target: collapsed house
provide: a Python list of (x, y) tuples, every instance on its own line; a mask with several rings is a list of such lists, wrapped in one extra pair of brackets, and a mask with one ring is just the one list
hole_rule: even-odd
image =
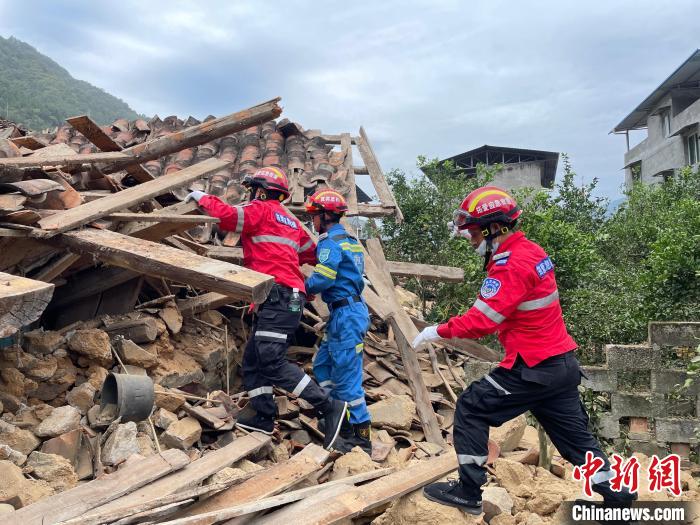
[[(10, 506), (0, 523), (130, 523), (167, 521), (173, 523), (332, 523), (353, 518), (368, 521), (392, 504), (376, 523), (393, 523), (431, 508), (443, 521), (468, 520), (461, 512), (406, 495), (456, 469), (457, 463), (450, 445), (456, 393), (465, 387), (464, 365), (471, 360), (497, 361), (498, 353), (475, 342), (450, 340), (417, 353), (409, 344), (424, 324), (413, 296), (393, 282), (408, 277), (458, 282), (464, 278), (460, 269), (386, 260), (379, 239), (364, 240), (368, 282), (364, 295), (373, 318), (365, 343), (364, 382), (374, 430), (372, 457), (358, 449), (340, 458), (319, 447), (322, 437), (309, 405), (278, 390), (279, 428), (273, 437), (236, 428), (236, 417), (247, 401), (238, 370), (249, 332), (249, 304), (263, 302), (272, 284), (272, 277), (243, 268), (237, 234), (218, 232), (215, 219), (200, 214), (195, 203), (181, 202), (188, 189), (201, 189), (235, 205), (243, 201), (242, 176), (266, 164), (287, 170), (292, 190), (286, 208), (303, 219), (305, 196), (326, 185), (347, 197), (350, 216), (402, 218), (365, 131), (327, 135), (278, 118), (281, 112), (277, 99), (222, 118), (119, 121), (103, 129), (85, 116), (72, 118), (54, 132), (33, 134), (9, 125), (0, 145), (0, 295), (0, 502)], [(490, 508), (473, 522), (515, 523), (515, 513), (551, 515), (575, 488), (563, 481), (569, 467), (559, 460), (553, 473), (539, 468), (536, 431), (521, 418), (493, 433), (488, 464), (500, 487), (493, 486)], [(288, 356), (309, 370), (329, 311), (319, 298), (309, 304)], [(375, 202), (357, 188), (355, 175), (368, 175), (378, 197)], [(514, 494), (524, 482), (556, 487), (547, 498), (538, 489)]]

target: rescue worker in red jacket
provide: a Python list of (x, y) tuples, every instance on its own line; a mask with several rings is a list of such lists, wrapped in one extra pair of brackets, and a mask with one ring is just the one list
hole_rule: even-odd
[(597, 440), (588, 429), (588, 417), (579, 397), (578, 387), (582, 374), (574, 352), (577, 345), (568, 333), (563, 319), (552, 261), (540, 246), (526, 238), (522, 232), (514, 231), (521, 212), (512, 196), (497, 187), (487, 186), (470, 192), (454, 215), (453, 224), (456, 233), (470, 239), (472, 247), (484, 257), (487, 274), (477, 299), (467, 312), (438, 325), (426, 327), (413, 342), (414, 349), (426, 343), (457, 337), (474, 339), (496, 332), (505, 351), (505, 358), (491, 372), (472, 384), (461, 394), (456, 408), (453, 437), (459, 465), (459, 480), (431, 484), (423, 490), (427, 498), (440, 503), (460, 508), (472, 514), (481, 514), (481, 487), (486, 481), (485, 465), (488, 453), (489, 426), (497, 427), (529, 410), (538, 420), (564, 458), (575, 465), (583, 465), (588, 450), (604, 461), (604, 466), (592, 477), (593, 490), (601, 494), (606, 502), (629, 505), (636, 496), (626, 491), (616, 492), (611, 490), (609, 481), (612, 476), (610, 465)]
[(266, 300), (257, 307), (252, 333), (244, 352), (242, 367), (244, 385), (248, 392), (253, 411), (243, 410), (237, 421), (237, 425), (248, 430), (272, 434), (277, 410), (273, 397), (273, 386), (277, 386), (309, 402), (323, 418), (326, 430), (324, 447), (331, 450), (343, 423), (348, 417), (347, 402), (330, 399), (326, 391), (296, 365), (287, 360), (288, 338), (294, 334), (300, 323), (306, 298), (304, 279), (299, 267), (303, 263), (316, 264), (315, 245), (296, 218), (288, 214), (282, 206), (282, 201), (289, 196), (287, 177), (281, 169), (267, 166), (244, 178), (243, 183), (250, 191), (250, 201), (247, 205), (231, 206), (221, 201), (218, 197), (195, 191), (189, 194), (186, 200), (194, 199), (206, 213), (220, 219), (220, 228), (225, 231), (233, 231), (241, 234), (245, 267), (274, 277), (275, 282)]

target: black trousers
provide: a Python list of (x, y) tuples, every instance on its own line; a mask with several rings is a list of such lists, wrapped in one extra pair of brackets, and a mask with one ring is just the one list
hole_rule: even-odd
[(277, 415), (273, 395), (273, 386), (279, 387), (304, 399), (322, 413), (329, 407), (328, 394), (309, 376), (303, 372), (299, 366), (287, 360), (287, 351), (289, 344), (289, 337), (293, 335), (300, 323), (304, 306), (304, 295), (299, 293), (300, 303), (296, 309), (290, 305), (293, 293), (290, 288), (275, 284), (265, 302), (260, 305), (253, 323), (253, 331), (244, 351), (242, 366), (244, 387), (248, 390), (251, 405), (260, 416), (273, 418)]
[(589, 418), (581, 401), (577, 387), (580, 383), (582, 373), (573, 351), (547, 359), (532, 368), (526, 366), (520, 356), (511, 370), (499, 367), (469, 386), (458, 399), (454, 425), (454, 442), (458, 457), (460, 478), (471, 499), (481, 499), (481, 486), (487, 481), (485, 464), (488, 453), (489, 426), (496, 427), (529, 410), (537, 419), (563, 457), (575, 466), (584, 464), (587, 450), (604, 460), (605, 464), (593, 482), (604, 482), (608, 479), (610, 465), (597, 440), (588, 429)]

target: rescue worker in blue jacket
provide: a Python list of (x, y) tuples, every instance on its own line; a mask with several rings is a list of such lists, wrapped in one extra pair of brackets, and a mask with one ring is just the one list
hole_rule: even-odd
[(329, 305), (330, 314), (323, 342), (314, 358), (313, 371), (319, 386), (331, 389), (331, 397), (349, 403), (350, 425), (342, 426), (334, 448), (342, 452), (347, 452), (357, 445), (371, 455), (370, 418), (362, 385), (364, 338), (369, 327), (369, 316), (367, 307), (361, 296), (364, 286), (364, 256), (361, 244), (339, 222), (348, 208), (345, 199), (337, 192), (327, 188), (313, 194), (306, 203), (306, 210), (312, 217), (316, 231), (320, 233), (317, 248), (317, 263), (311, 276), (306, 279), (305, 286), (308, 294), (321, 293), (321, 298)]

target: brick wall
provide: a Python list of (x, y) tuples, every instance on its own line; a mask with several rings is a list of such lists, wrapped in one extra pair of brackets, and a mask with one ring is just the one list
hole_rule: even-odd
[[(675, 386), (684, 382), (687, 376), (682, 366), (683, 360), (689, 356), (688, 348), (692, 350), (700, 343), (700, 322), (651, 322), (649, 326), (648, 340), (645, 344), (633, 345), (605, 345), (606, 362), (605, 366), (584, 366), (583, 371), (589, 377), (581, 382), (583, 386), (609, 397), (611, 411), (601, 414), (599, 424), (599, 437), (615, 440), (620, 446), (626, 428), (628, 443), (631, 450), (651, 454), (655, 453), (664, 455), (670, 451), (687, 458), (691, 450), (697, 450), (698, 444), (695, 429), (700, 426), (700, 379), (679, 398), (674, 394)], [(496, 363), (470, 362), (465, 365), (468, 382), (478, 379), (495, 367)], [(672, 360), (678, 363), (678, 369), (668, 365)]]

